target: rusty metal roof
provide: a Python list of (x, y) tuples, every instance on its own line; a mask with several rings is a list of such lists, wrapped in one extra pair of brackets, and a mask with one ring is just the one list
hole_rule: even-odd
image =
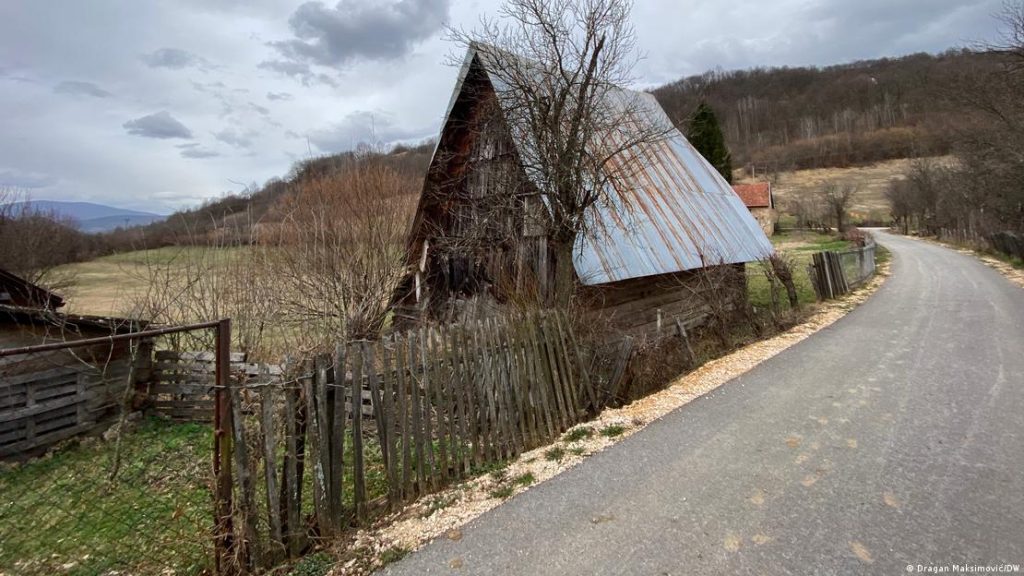
[(772, 207), (771, 191), (771, 186), (770, 182), (757, 182), (753, 183), (732, 184), (734, 190), (748, 208), (768, 208)]
[[(695, 269), (711, 265), (750, 262), (766, 257), (774, 248), (749, 211), (727, 182), (693, 147), (673, 125), (652, 94), (623, 90), (611, 93), (609, 105), (633, 111), (630, 118), (623, 117), (623, 125), (641, 127), (648, 122), (663, 126), (664, 139), (636, 147), (619, 155), (609, 168), (618, 174), (609, 185), (609, 205), (593, 206), (588, 217), (595, 232), (577, 238), (573, 266), (584, 285), (597, 285), (642, 277)], [(465, 78), (478, 50), (470, 46), (446, 115), (450, 115)], [(505, 83), (487, 70), (492, 83), (499, 92)], [(521, 139), (516, 139), (516, 147), (528, 145)]]

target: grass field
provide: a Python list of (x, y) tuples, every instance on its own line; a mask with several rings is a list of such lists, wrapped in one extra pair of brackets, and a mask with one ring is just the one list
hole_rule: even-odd
[[(779, 173), (773, 187), (773, 191), (777, 204), (781, 211), (785, 211), (787, 201), (793, 198), (806, 198), (817, 194), (827, 182), (856, 185), (858, 189), (851, 210), (851, 215), (855, 221), (870, 219), (876, 221), (887, 221), (890, 214), (889, 204), (885, 197), (885, 192), (891, 182), (895, 179), (901, 178), (911, 167), (913, 159), (897, 159), (859, 167), (843, 168), (830, 168), (794, 171)], [(943, 165), (948, 165), (953, 161), (951, 156), (935, 157), (935, 161)], [(749, 179), (743, 179), (736, 182), (752, 181)]]
[(0, 573), (32, 576), (57, 573), (84, 576), (107, 574), (201, 574), (207, 567), (212, 501), (207, 486), (213, 437), (208, 426), (190, 424), (173, 424), (157, 420), (146, 420), (124, 436), (120, 471), (114, 482), (109, 479), (115, 452), (115, 442), (96, 439), (73, 442), (45, 457), (17, 466), (0, 467)]
[(67, 302), (67, 312), (79, 314), (106, 315), (126, 315), (130, 313), (134, 298), (145, 291), (149, 283), (149, 272), (151, 267), (180, 265), (183, 269), (188, 261), (203, 260), (215, 269), (219, 262), (228, 262), (232, 259), (244, 257), (246, 248), (165, 247), (159, 249), (136, 251), (116, 254), (85, 262), (61, 266), (58, 271), (75, 279), (72, 288), (62, 292)]

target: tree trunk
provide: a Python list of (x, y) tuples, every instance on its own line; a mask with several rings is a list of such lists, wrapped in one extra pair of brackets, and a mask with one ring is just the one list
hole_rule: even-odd
[(574, 245), (574, 241), (558, 240), (552, 239), (552, 251), (554, 259), (554, 284), (549, 292), (549, 305), (556, 308), (565, 309), (569, 307), (575, 288), (575, 271), (572, 258)]

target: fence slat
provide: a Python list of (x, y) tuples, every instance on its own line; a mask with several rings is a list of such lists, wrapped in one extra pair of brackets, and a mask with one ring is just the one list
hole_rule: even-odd
[(396, 374), (398, 385), (397, 404), (401, 434), (402, 484), (402, 500), (410, 500), (412, 491), (412, 444), (410, 440), (410, 414), (409, 385), (406, 368), (406, 342), (400, 337), (395, 337), (395, 346)]
[(408, 335), (406, 363), (410, 380), (410, 401), (412, 416), (412, 435), (415, 446), (415, 458), (416, 480), (415, 491), (417, 495), (423, 494), (425, 483), (425, 467), (424, 438), (422, 422), (422, 408), (420, 400), (420, 387), (421, 377), (416, 374), (417, 366), (417, 360), (416, 334), (413, 332)]
[(383, 370), (381, 379), (382, 399), (382, 409), (383, 419), (377, 423), (385, 432), (385, 443), (387, 447), (385, 462), (388, 484), (388, 504), (393, 505), (400, 501), (400, 493), (399, 476), (397, 463), (401, 456), (399, 454), (395, 444), (396, 420), (395, 399), (396, 381), (395, 374), (392, 370), (392, 352), (388, 347), (386, 341), (382, 340), (378, 343)]
[(284, 551), (284, 541), (282, 533), (282, 522), (277, 479), (277, 447), (274, 421), (275, 403), (275, 389), (271, 386), (261, 387), (261, 425), (263, 442), (264, 476), (266, 487), (267, 510), (270, 544), (267, 549), (264, 564), (269, 565), (274, 564), (279, 554)]
[(239, 487), (239, 500), (236, 504), (242, 527), (243, 538), (236, 552), (240, 566), (248, 566), (251, 557), (258, 555), (257, 546), (258, 546), (256, 526), (255, 490), (251, 473), (248, 447), (245, 436), (243, 416), (239, 388), (234, 382), (229, 388), (229, 399), (231, 406), (232, 416), (230, 424), (234, 441), (232, 447), (235, 459), (235, 473)]
[(422, 413), (424, 429), (424, 438), (427, 460), (427, 480), (432, 490), (437, 488), (438, 482), (438, 472), (435, 458), (433, 424), (433, 414), (431, 396), (431, 388), (432, 384), (430, 370), (431, 362), (427, 352), (427, 342), (430, 333), (424, 328), (419, 329), (419, 359), (417, 363), (421, 376), (422, 405), (423, 409)]
[(427, 332), (427, 345), (431, 375), (429, 381), (433, 396), (434, 412), (436, 416), (437, 448), (437, 460), (439, 471), (439, 482), (443, 485), (448, 484), (450, 472), (448, 460), (449, 456), (448, 448), (451, 438), (448, 431), (447, 414), (442, 378), (444, 357), (438, 344), (439, 336), (435, 328), (429, 328)]
[(329, 432), (331, 440), (330, 484), (333, 490), (330, 502), (331, 514), (337, 524), (339, 531), (343, 526), (344, 522), (343, 518), (344, 514), (343, 504), (344, 498), (344, 461), (345, 427), (347, 415), (345, 405), (346, 378), (347, 374), (346, 359), (347, 346), (340, 344), (335, 347), (333, 385), (329, 387), (329, 393), (328, 398), (330, 402), (328, 410)]
[(349, 347), (349, 356), (353, 361), (353, 374), (351, 388), (351, 403), (353, 463), (354, 485), (353, 502), (355, 507), (357, 520), (361, 523), (365, 520), (366, 510), (365, 466), (364, 459), (362, 431), (362, 388), (364, 359), (356, 344)]

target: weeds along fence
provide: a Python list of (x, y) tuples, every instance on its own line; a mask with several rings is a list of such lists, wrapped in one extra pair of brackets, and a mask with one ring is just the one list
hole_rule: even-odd
[(355, 342), (339, 345), (334, 353), (317, 357), (311, 365), (284, 367), (282, 383), (269, 374), (244, 386), (232, 386), (230, 393), (234, 466), (230, 541), (239, 571), (274, 564), (284, 557), (298, 555), (314, 538), (335, 535), (387, 509), (415, 499), (548, 442), (578, 422), (598, 404), (596, 392), (583, 369), (568, 322), (554, 314), (513, 319), (493, 319), (470, 325), (424, 328), (374, 342)]
[(838, 298), (861, 285), (874, 275), (876, 264), (875, 260), (876, 244), (869, 235), (864, 246), (844, 251), (826, 251), (813, 254), (809, 272), (817, 297), (821, 300)]

